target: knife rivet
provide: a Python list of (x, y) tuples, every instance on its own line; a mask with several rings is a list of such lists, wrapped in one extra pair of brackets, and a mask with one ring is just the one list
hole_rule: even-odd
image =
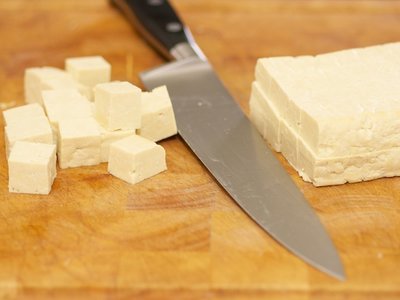
[(176, 22), (170, 22), (166, 24), (166, 30), (169, 32), (178, 32), (182, 30), (182, 27), (180, 23)]
[(158, 6), (162, 4), (163, 4), (164, 1), (162, 0), (147, 0), (148, 5), (153, 6)]

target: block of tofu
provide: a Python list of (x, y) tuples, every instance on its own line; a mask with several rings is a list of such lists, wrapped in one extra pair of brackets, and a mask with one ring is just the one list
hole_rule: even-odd
[(142, 113), (141, 126), (139, 130), (139, 135), (140, 135), (155, 142), (177, 134), (177, 128), (172, 104), (166, 86), (161, 86), (150, 92), (146, 92), (142, 93)]
[(85, 57), (81, 57), (71, 58), (66, 59), (65, 63), (65, 67), (68, 73), (70, 73), (73, 77), (76, 80), (80, 83), (91, 88), (95, 87), (95, 85), (102, 83), (109, 82), (111, 77), (111, 66), (103, 57), (99, 56), (89, 56)]
[[(386, 149), (359, 154), (327, 157), (320, 157), (312, 150), (304, 139), (297, 133), (293, 129), (279, 113), (274, 103), (261, 88), (258, 82), (253, 82), (250, 106), (250, 115), (251, 119), (259, 131), (275, 150), (282, 153), (288, 161), (298, 172), (301, 177), (306, 181), (310, 181), (316, 186), (320, 186), (340, 184), (348, 182), (355, 182), (383, 177), (400, 176), (400, 147), (394, 147), (390, 149)], [(264, 134), (268, 130), (264, 127), (270, 127), (279, 137)], [(276, 120), (272, 123), (265, 122), (265, 119)]]
[(113, 131), (107, 130), (99, 124), (99, 128), (101, 136), (101, 162), (108, 162), (109, 152), (109, 147), (111, 143), (132, 135), (135, 135), (136, 131), (134, 130), (117, 130)]
[(52, 126), (54, 132), (57, 132), (58, 122), (62, 119), (77, 118), (90, 117), (93, 115), (91, 107), (91, 102), (84, 97), (77, 91), (74, 89), (58, 89), (56, 90), (47, 90), (42, 92), (43, 102), (44, 107), (47, 115)]
[(45, 116), (40, 116), (38, 117), (24, 118), (17, 122), (13, 122), (9, 124), (5, 127), (5, 144), (7, 156), (8, 156), (15, 142), (20, 141), (26, 141), (39, 143), (52, 144), (54, 143), (53, 134), (50, 124), (48, 120)]
[(137, 135), (134, 135), (115, 142), (110, 145), (109, 161), (108, 166), (108, 171), (113, 175), (129, 183), (133, 184), (155, 175), (167, 169), (166, 164), (165, 150), (159, 145), (149, 140)]
[(3, 115), (5, 123), (5, 125), (11, 124), (12, 123), (19, 122), (24, 119), (30, 118), (41, 117), (45, 117), (45, 114), (43, 109), (40, 105), (36, 103), (31, 103), (33, 104), (28, 104), (8, 109), (4, 111), (3, 110)]
[(107, 83), (99, 84), (94, 88), (95, 99), (96, 118), (102, 126), (108, 130), (134, 130), (140, 128), (141, 122), (141, 91), (139, 88), (128, 82), (122, 82), (116, 81)]
[(49, 194), (56, 175), (56, 145), (36, 143), (21, 141), (17, 141), (12, 150), (8, 159), (9, 185), (9, 191), (16, 193), (43, 194)]
[(98, 124), (94, 118), (90, 117), (79, 118), (73, 118), (61, 119), (58, 124), (58, 159), (60, 168), (64, 168), (94, 165), (99, 164), (101, 160), (101, 136)]
[(41, 92), (44, 90), (53, 89), (57, 89), (62, 86), (66, 88), (70, 88), (72, 87), (81, 91), (84, 93), (85, 88), (77, 82), (73, 80), (72, 76), (63, 70), (57, 68), (51, 67), (37, 67), (33, 68), (29, 68), (25, 70), (24, 82), (25, 100), (28, 103), (37, 103), (42, 104), (42, 97)]
[(358, 49), (354, 49), (313, 56), (267, 58), (258, 60), (256, 68), (256, 79), (281, 116), (287, 123), (305, 142), (312, 151), (319, 157), (324, 158), (356, 155), (400, 147), (400, 86), (397, 79), (400, 75), (400, 43), (389, 44)]
[(334, 185), (371, 180), (384, 177), (400, 176), (400, 148), (395, 148), (387, 150), (375, 151), (364, 154), (358, 154), (350, 156), (335, 157), (329, 158), (320, 158), (316, 157), (303, 141), (299, 141), (298, 160), (298, 164), (296, 168), (305, 181), (311, 181), (316, 186)]
[(42, 91), (45, 90), (71, 89), (77, 90), (82, 96), (86, 97), (89, 101), (93, 101), (93, 93), (92, 88), (91, 88), (80, 83), (75, 80), (70, 74), (66, 73), (66, 76), (64, 77), (46, 78), (42, 80)]
[(250, 119), (256, 126), (259, 131), (265, 140), (269, 142), (274, 150), (280, 152), (281, 150), (281, 119), (280, 115), (274, 105), (270, 105), (266, 100), (267, 96), (265, 95), (258, 82), (253, 82), (252, 87), (250, 100), (249, 104), (250, 108)]
[(28, 103), (34, 103), (36, 102), (41, 104), (41, 88), (43, 79), (51, 78), (64, 77), (66, 73), (62, 70), (57, 68), (49, 67), (35, 67), (33, 68), (26, 68), (24, 76), (24, 81), (25, 101)]

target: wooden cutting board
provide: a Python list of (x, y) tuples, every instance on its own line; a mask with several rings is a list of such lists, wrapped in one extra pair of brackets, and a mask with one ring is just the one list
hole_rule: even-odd
[[(400, 178), (382, 179), (364, 183), (318, 188), (303, 182), (281, 156), (277, 156), (311, 204), (330, 233), (344, 263), (348, 278), (345, 282), (338, 281), (310, 267), (275, 242), (243, 213), (214, 180), (178, 136), (162, 142), (167, 152), (168, 171), (136, 185), (129, 185), (109, 175), (104, 164), (98, 166), (60, 170), (50, 196), (8, 194), (7, 169), (4, 151), (4, 135), (1, 129), (0, 138), (0, 298), (69, 299), (360, 299), (400, 299)], [(266, 56), (314, 54), (347, 48), (364, 46), (400, 40), (400, 1), (368, 1), (188, 0), (174, 0), (174, 4), (226, 85), (246, 113), (256, 58)], [(61, 67), (66, 57), (102, 54), (113, 66), (113, 80), (130, 80), (139, 85), (138, 72), (161, 64), (162, 60), (131, 28), (120, 14), (104, 0), (34, 0), (1, 0), (0, 5), (0, 100), (3, 107), (23, 103), (23, 75), (26, 67), (47, 65)]]

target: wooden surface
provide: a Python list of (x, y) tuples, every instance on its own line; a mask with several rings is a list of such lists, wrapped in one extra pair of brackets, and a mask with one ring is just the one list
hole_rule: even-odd
[[(278, 156), (315, 210), (331, 235), (344, 263), (348, 277), (345, 282), (337, 281), (310, 267), (281, 247), (247, 217), (220, 187), (177, 136), (161, 143), (167, 150), (169, 171), (133, 187), (109, 175), (104, 164), (93, 167), (60, 170), (50, 196), (38, 196), (9, 194), (7, 187), (7, 169), (1, 130), (0, 144), (0, 299), (26, 298), (41, 299), (184, 299), (400, 299), (400, 178), (383, 179), (365, 183), (321, 188), (302, 182), (282, 158)], [(314, 54), (346, 48), (400, 41), (400, 1), (394, 1), (174, 0), (176, 7), (219, 74), (246, 113), (256, 58), (264, 56)], [(139, 84), (137, 72), (162, 64), (162, 59), (132, 30), (123, 17), (104, 0), (34, 0), (0, 0), (0, 99), (2, 106), (23, 102), (23, 72), (26, 67), (48, 65), (62, 67), (65, 57), (100, 54), (113, 64), (113, 79), (126, 80)]]

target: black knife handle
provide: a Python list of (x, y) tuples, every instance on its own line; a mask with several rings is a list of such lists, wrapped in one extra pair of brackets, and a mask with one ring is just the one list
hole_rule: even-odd
[(167, 0), (111, 0), (115, 5), (121, 9), (128, 19), (135, 27), (148, 41), (151, 45), (163, 55), (169, 59), (181, 59), (192, 56), (198, 56), (204, 59), (204, 56), (194, 41), (189, 30), (185, 26), (173, 8)]

